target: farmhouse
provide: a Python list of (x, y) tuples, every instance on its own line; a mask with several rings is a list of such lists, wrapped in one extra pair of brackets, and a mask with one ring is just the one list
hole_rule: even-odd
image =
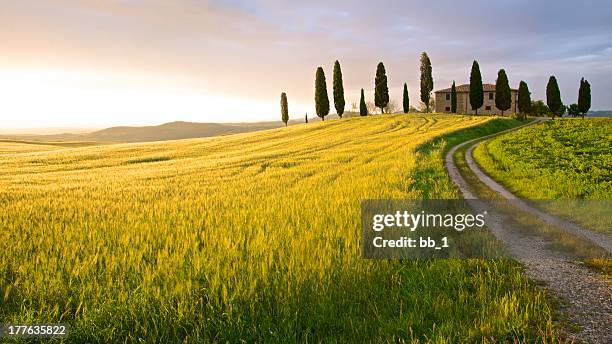
[[(501, 114), (501, 110), (497, 109), (495, 105), (495, 94), (496, 86), (493, 84), (483, 84), (484, 98), (483, 106), (478, 109), (478, 114)], [(470, 84), (456, 85), (457, 101), (457, 113), (471, 114), (475, 113), (470, 104), (469, 97)], [(435, 91), (435, 111), (441, 113), (451, 113), (451, 88), (447, 88), (441, 90)], [(518, 112), (517, 104), (518, 98), (518, 89), (511, 89), (511, 104), (510, 109), (506, 110), (503, 114), (509, 114)]]

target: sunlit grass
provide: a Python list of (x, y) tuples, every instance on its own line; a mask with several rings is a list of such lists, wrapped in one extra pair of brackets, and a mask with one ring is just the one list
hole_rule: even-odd
[(71, 142), (50, 142), (32, 141), (0, 139), (0, 155), (4, 154), (8, 154), (32, 152), (44, 151), (75, 147), (83, 147), (105, 144), (109, 143), (93, 142), (81, 142), (77, 141)]
[(455, 198), (458, 193), (444, 172), (442, 156), (450, 143), (513, 125), (509, 120), (458, 116), (391, 115), (339, 120), (215, 138), (77, 148), (0, 156), (0, 323), (59, 321), (71, 323), (70, 341), (93, 342), (124, 341), (128, 342), (261, 341), (395, 341), (400, 339), (445, 342), (527, 340), (542, 337), (544, 342), (555, 340), (547, 297), (524, 278), (520, 264), (507, 260), (369, 261), (360, 259), (360, 201), (369, 198)]

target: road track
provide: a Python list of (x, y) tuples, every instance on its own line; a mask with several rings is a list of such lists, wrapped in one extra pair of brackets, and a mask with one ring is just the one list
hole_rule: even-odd
[[(543, 282), (551, 294), (563, 300), (561, 310), (567, 317), (569, 321), (579, 326), (580, 330), (576, 334), (566, 328), (564, 332), (568, 339), (588, 343), (612, 343), (612, 285), (603, 275), (587, 268), (565, 254), (551, 247), (549, 239), (527, 231), (517, 231), (506, 224), (508, 219), (497, 217), (488, 222), (487, 226), (498, 240), (502, 241), (512, 256), (524, 265), (527, 276), (532, 279)], [(474, 187), (463, 177), (454, 160), (455, 153), (463, 147), (469, 146), (465, 153), (466, 163), (470, 170), (482, 183), (523, 212), (589, 241), (610, 253), (610, 238), (605, 234), (592, 232), (581, 228), (570, 222), (558, 218), (532, 206), (524, 200), (520, 200), (504, 187), (485, 174), (472, 158), (472, 149), (486, 140), (523, 127), (542, 123), (545, 119), (537, 119), (525, 125), (468, 141), (453, 147), (445, 157), (445, 165), (447, 172), (466, 200), (475, 200), (479, 199)]]

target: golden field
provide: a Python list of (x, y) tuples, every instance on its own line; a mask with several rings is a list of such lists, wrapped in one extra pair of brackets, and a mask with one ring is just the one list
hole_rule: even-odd
[(504, 260), (372, 261), (360, 259), (360, 201), (370, 198), (457, 198), (457, 192), (443, 170), (442, 157), (449, 143), (516, 125), (513, 120), (463, 116), (410, 114), (375, 116), (314, 123), (252, 133), (189, 140), (67, 148), (42, 149), (40, 145), (28, 151), (28, 143), (0, 143), (0, 323), (66, 322), (71, 325), (68, 342), (103, 342), (332, 341), (408, 341), (441, 342), (545, 338), (554, 339), (550, 310), (544, 294), (524, 278), (519, 263)]

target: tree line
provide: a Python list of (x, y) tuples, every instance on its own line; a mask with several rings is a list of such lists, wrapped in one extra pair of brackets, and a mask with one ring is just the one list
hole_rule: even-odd
[[(583, 77), (580, 82), (578, 102), (567, 107), (562, 102), (559, 88), (555, 76), (550, 76), (546, 89), (546, 105), (541, 101), (532, 101), (530, 92), (526, 82), (520, 80), (517, 103), (520, 117), (524, 119), (528, 115), (540, 116), (544, 115), (561, 116), (567, 111), (571, 116), (584, 116), (590, 108), (591, 100), (590, 84)], [(420, 57), (420, 99), (424, 106), (426, 112), (430, 112), (431, 94), (434, 86), (431, 62), (427, 53), (423, 52)], [(316, 114), (323, 121), (330, 111), (330, 104), (325, 73), (322, 67), (317, 67), (315, 75), (315, 108)], [(386, 70), (383, 62), (379, 62), (376, 69), (374, 84), (374, 105), (384, 114), (386, 109), (390, 104), (389, 93)], [(482, 78), (478, 62), (474, 60), (472, 66), (470, 74), (469, 95), (470, 107), (478, 114), (478, 109), (484, 105), (484, 92)], [(512, 92), (505, 69), (499, 69), (496, 81), (495, 106), (503, 113), (511, 108)], [(343, 81), (340, 63), (336, 59), (333, 69), (333, 99), (336, 113), (341, 119), (345, 111), (345, 102)], [(289, 119), (287, 97), (286, 92), (281, 92), (281, 119), (287, 126)], [(407, 114), (411, 108), (407, 85), (404, 82), (402, 97), (402, 111)], [(364, 88), (360, 91), (359, 112), (360, 116), (367, 116), (370, 111), (364, 97)], [(451, 86), (451, 113), (457, 113), (457, 92), (454, 80)], [(304, 120), (308, 123), (307, 114)]]
[[(565, 113), (568, 108), (562, 104), (560, 90), (555, 76), (550, 76), (549, 80), (546, 87), (546, 105), (541, 101), (532, 101), (530, 92), (527, 83), (521, 80), (519, 84), (517, 104), (520, 116), (523, 120), (528, 115), (542, 116), (545, 115), (551, 115), (554, 120), (555, 115), (560, 117)], [(471, 108), (477, 114), (479, 109), (484, 103), (484, 96), (482, 79), (478, 62), (474, 60), (470, 75), (470, 80), (469, 99)], [(510, 109), (512, 101), (512, 94), (507, 75), (504, 69), (500, 69), (496, 80), (495, 101), (495, 105), (502, 113)], [(570, 105), (569, 110), (569, 114), (575, 117), (580, 116), (584, 117), (590, 108), (591, 102), (591, 97), (590, 84), (583, 77), (580, 82), (578, 98), (578, 103)], [(454, 80), (451, 89), (451, 112), (456, 113), (457, 109), (457, 98)]]
[[(330, 103), (327, 88), (327, 83), (325, 73), (322, 67), (317, 67), (315, 74), (315, 110), (316, 114), (323, 121), (330, 111)], [(386, 109), (390, 104), (389, 92), (385, 65), (381, 61), (377, 66), (374, 85), (374, 104), (384, 114)], [(433, 80), (431, 63), (427, 55), (424, 51), (421, 55), (421, 100), (425, 105), (429, 113), (430, 97), (433, 88)], [(334, 106), (337, 114), (341, 119), (345, 111), (345, 101), (342, 74), (340, 63), (336, 59), (333, 69), (333, 82), (332, 80)], [(287, 126), (289, 119), (288, 103), (286, 93), (282, 91), (280, 104), (281, 112), (281, 119)], [(360, 116), (367, 116), (369, 113), (368, 106), (365, 99), (363, 87), (360, 92), (359, 111)], [(408, 91), (406, 82), (404, 83), (402, 107), (404, 113), (408, 113), (411, 108)], [(308, 118), (306, 114), (304, 122), (308, 123)]]
[[(330, 103), (327, 88), (327, 83), (324, 71), (322, 67), (317, 67), (315, 75), (315, 108), (316, 114), (323, 121), (330, 111)], [(390, 104), (389, 91), (385, 65), (381, 61), (377, 66), (374, 83), (374, 105), (384, 114), (386, 109)], [(427, 55), (424, 51), (421, 55), (421, 100), (429, 113), (430, 100), (430, 96), (433, 89), (433, 80), (431, 63)], [(335, 61), (333, 71), (333, 100), (337, 115), (341, 118), (345, 111), (345, 103), (344, 91), (341, 67), (339, 61)], [(287, 96), (285, 92), (281, 92), (281, 119), (287, 125), (289, 119), (288, 114)], [(360, 92), (359, 111), (360, 116), (367, 116), (370, 111), (365, 100), (363, 87)], [(404, 113), (408, 113), (411, 109), (408, 91), (406, 82), (404, 83), (402, 107)], [(304, 122), (308, 123), (307, 115)]]

